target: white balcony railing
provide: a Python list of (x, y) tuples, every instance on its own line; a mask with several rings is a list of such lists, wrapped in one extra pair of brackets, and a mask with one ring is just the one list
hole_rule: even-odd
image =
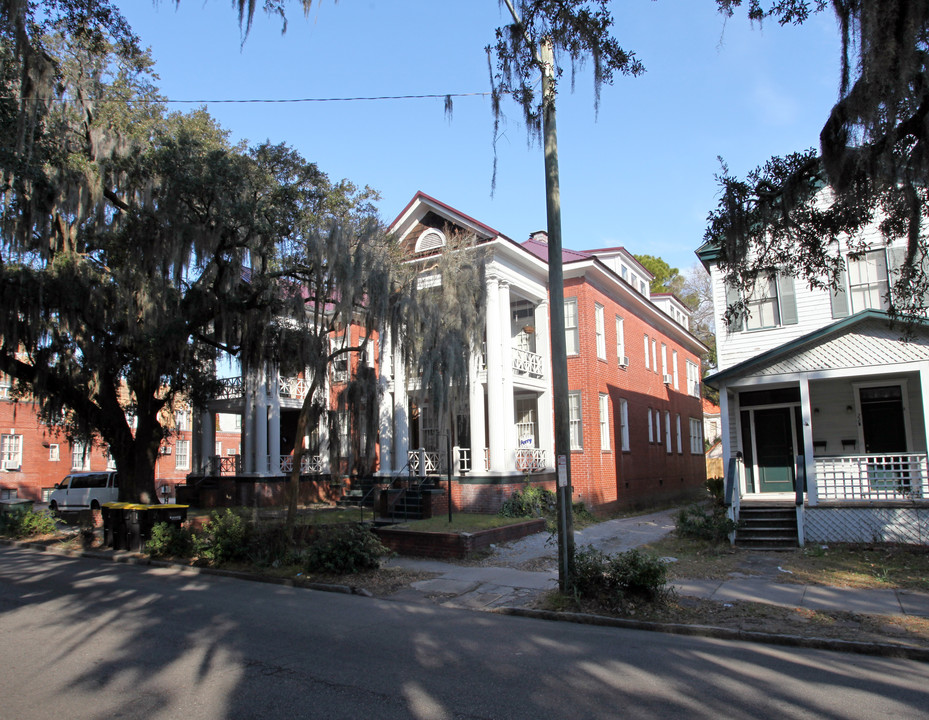
[(446, 472), (446, 452), (438, 452), (428, 451), (421, 449), (408, 451), (408, 460), (411, 474), (415, 476), (425, 476), (438, 475)]
[(908, 500), (929, 497), (929, 471), (926, 454), (864, 455), (816, 458), (815, 463), (817, 496), (819, 500)]
[(287, 398), (300, 400), (304, 400), (309, 389), (309, 385), (305, 379), (298, 377), (291, 377), (279, 376), (278, 380), (279, 384), (279, 396), (282, 398)]
[[(310, 455), (304, 454), (301, 460), (301, 474), (322, 474), (322, 459), (320, 455)], [(287, 475), (293, 471), (293, 455), (280, 455), (279, 468), (281, 473)]]
[(520, 375), (528, 375), (529, 377), (542, 378), (544, 369), (543, 358), (541, 355), (524, 350), (514, 348), (512, 352), (513, 364), (513, 368), (516, 373)]
[(544, 471), (546, 466), (546, 455), (545, 450), (534, 448), (525, 448), (516, 450), (516, 467), (517, 471), (531, 473)]

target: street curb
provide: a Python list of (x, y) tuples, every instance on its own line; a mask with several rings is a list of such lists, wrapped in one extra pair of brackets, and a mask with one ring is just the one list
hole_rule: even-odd
[(823, 638), (776, 634), (700, 625), (692, 625), (623, 619), (583, 613), (560, 612), (514, 607), (499, 607), (489, 611), (497, 614), (553, 621), (656, 632), (680, 635), (704, 637), (727, 640), (745, 641), (773, 645), (796, 647), (929, 662), (929, 648), (879, 643), (869, 643)]
[[(763, 644), (805, 648), (929, 662), (929, 648), (880, 643), (867, 643), (826, 638), (815, 638), (729, 629), (712, 626), (692, 625), (623, 619), (591, 614), (562, 612), (505, 606), (482, 611), (502, 615), (615, 628), (639, 630), (669, 634), (751, 642)], [(364, 588), (345, 585), (318, 583), (300, 583), (288, 578), (278, 578), (237, 571), (187, 565), (154, 559), (126, 551), (72, 550), (64, 548), (54, 548), (42, 543), (0, 538), (0, 545), (14, 546), (37, 551), (134, 565), (173, 568), (185, 573), (209, 575), (318, 591), (372, 597)]]

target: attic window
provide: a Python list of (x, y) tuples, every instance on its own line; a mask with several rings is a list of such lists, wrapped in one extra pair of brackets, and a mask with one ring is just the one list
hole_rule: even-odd
[(421, 235), (416, 244), (415, 252), (423, 252), (437, 249), (446, 246), (446, 237), (440, 230), (432, 228), (427, 230)]

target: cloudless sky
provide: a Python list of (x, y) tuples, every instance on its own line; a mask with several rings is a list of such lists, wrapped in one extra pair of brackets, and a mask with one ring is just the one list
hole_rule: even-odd
[[(701, 244), (708, 213), (717, 203), (719, 156), (740, 176), (774, 155), (818, 146), (818, 134), (838, 94), (839, 40), (833, 14), (824, 12), (800, 27), (752, 26), (743, 14), (725, 21), (713, 0), (616, 0), (612, 4), (617, 42), (644, 62), (646, 73), (638, 78), (619, 77), (602, 91), (599, 113), (594, 112), (592, 70), (579, 68), (572, 93), (569, 67), (562, 81), (557, 107), (563, 234), (565, 248), (586, 249), (624, 245), (632, 253), (658, 255), (683, 272), (697, 263), (693, 251)], [(118, 0), (118, 5), (155, 59), (161, 92), (171, 100), (315, 99), (490, 92), (486, 47), (510, 16), (493, 0), (317, 0), (307, 18), (294, 0), (289, 7), (287, 31), (282, 36), (280, 19), (257, 11), (251, 31), (244, 43), (231, 0), (169, 0)], [(296, 148), (335, 181), (344, 178), (380, 191), (380, 215), (389, 223), (419, 189), (520, 242), (546, 225), (543, 156), (537, 144), (528, 144), (518, 105), (507, 101), (497, 143), (497, 187), (492, 196), (493, 120), (489, 96), (455, 97), (452, 118), (445, 116), (443, 99), (284, 103), (204, 103), (235, 140), (284, 142)], [(189, 111), (198, 105), (178, 104), (170, 107)]]

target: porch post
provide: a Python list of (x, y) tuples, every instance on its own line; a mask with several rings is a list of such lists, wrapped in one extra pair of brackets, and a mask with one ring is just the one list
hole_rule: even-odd
[(280, 424), (281, 420), (280, 399), (279, 374), (277, 366), (271, 366), (268, 375), (269, 400), (268, 421), (268, 430), (269, 474), (274, 475), (280, 474), (281, 434)]
[(471, 355), (470, 366), (469, 405), (471, 452), (470, 470), (472, 474), (478, 474), (486, 472), (484, 457), (484, 450), (486, 446), (485, 409), (485, 395), (484, 384), (480, 381), (481, 359), (480, 354), (476, 352)]
[(502, 356), (503, 330), (500, 326), (500, 298), (498, 277), (488, 277), (486, 308), (487, 328), (486, 355), (487, 375), (488, 433), (489, 463), (488, 471), (499, 472), (504, 469), (504, 451), (503, 438), (506, 426), (504, 419), (503, 397)]
[(211, 458), (215, 453), (215, 432), (214, 415), (211, 411), (207, 410), (201, 413), (199, 425), (201, 463), (200, 468), (201, 471), (205, 476), (209, 471), (211, 463)]
[[(721, 432), (722, 450), (724, 462), (724, 469), (727, 465), (728, 459), (734, 456), (731, 439), (733, 435), (732, 428), (733, 419), (730, 414), (728, 391), (728, 387), (724, 384), (719, 387), (719, 398), (721, 426), (726, 432)], [(739, 488), (740, 493), (744, 493), (745, 489), (744, 486)]]
[(818, 500), (817, 491), (817, 480), (815, 470), (815, 463), (812, 424), (812, 411), (810, 397), (808, 377), (804, 376), (799, 380), (804, 451), (804, 458), (805, 474), (807, 482), (807, 501), (809, 505), (815, 506)]
[(265, 476), (268, 471), (268, 381), (266, 367), (262, 366), (256, 378), (255, 387), (255, 441), (254, 472), (260, 476)]
[(403, 363), (402, 351), (399, 340), (394, 343), (392, 363), (393, 373), (393, 444), (396, 470), (399, 471), (406, 467), (408, 460), (410, 436), (409, 402), (407, 393), (406, 378), (406, 369)]
[[(929, 363), (921, 363), (919, 373), (925, 440), (925, 452), (929, 455)], [(928, 478), (925, 471), (929, 470), (925, 457), (920, 464), (922, 480), (921, 485), (921, 497), (925, 498), (929, 496), (929, 476)]]
[(244, 407), (242, 428), (243, 442), (243, 464), (242, 471), (245, 475), (255, 473), (256, 437), (256, 373), (250, 369), (243, 376), (243, 383)]
[(503, 470), (508, 472), (516, 470), (516, 449), (518, 444), (517, 431), (515, 420), (515, 405), (513, 375), (513, 339), (510, 300), (510, 287), (508, 282), (502, 280), (499, 284), (500, 291), (499, 305), (502, 340), (501, 351), (502, 387), (503, 462)]
[(378, 335), (379, 339), (378, 400), (379, 456), (378, 475), (392, 475), (393, 459), (392, 447), (394, 434), (393, 429), (392, 395), (390, 391), (390, 383), (393, 372), (391, 339), (387, 327), (382, 326)]
[(548, 302), (543, 300), (536, 306), (534, 317), (536, 337), (536, 351), (542, 357), (542, 370), (545, 381), (545, 389), (539, 396), (537, 402), (537, 412), (539, 428), (539, 447), (545, 451), (545, 469), (555, 469), (554, 434), (554, 414), (552, 388), (548, 308)]

